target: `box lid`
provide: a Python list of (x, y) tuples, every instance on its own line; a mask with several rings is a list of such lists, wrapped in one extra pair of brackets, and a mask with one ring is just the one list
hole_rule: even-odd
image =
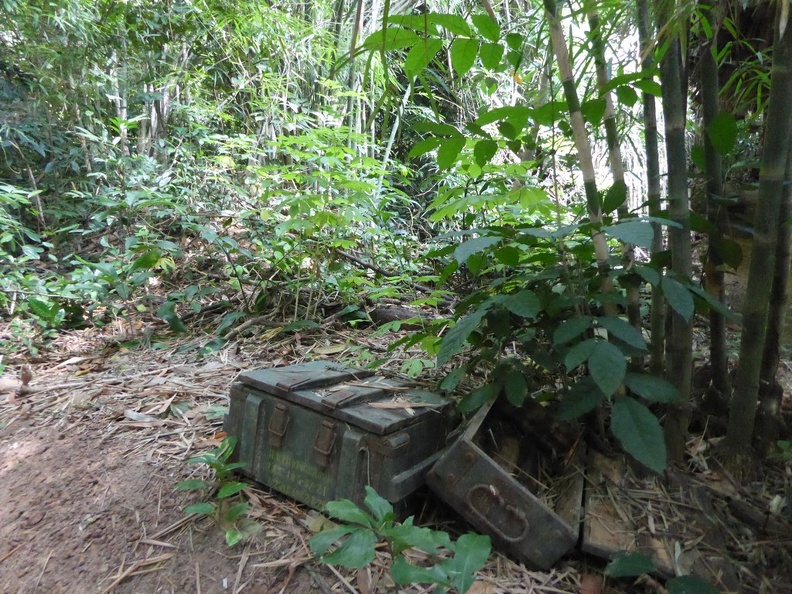
[(314, 361), (303, 364), (285, 367), (254, 370), (241, 373), (236, 381), (346, 422), (378, 435), (385, 435), (426, 419), (427, 415), (438, 415), (448, 404), (447, 400), (429, 391), (411, 387), (401, 382), (375, 375), (372, 371), (345, 367), (329, 361)]

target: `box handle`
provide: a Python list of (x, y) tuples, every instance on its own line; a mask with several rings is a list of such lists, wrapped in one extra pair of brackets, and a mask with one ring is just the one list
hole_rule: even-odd
[(336, 424), (328, 420), (323, 420), (319, 429), (314, 445), (314, 460), (316, 464), (323, 468), (327, 468), (330, 464), (331, 458), (334, 448), (336, 433)]
[(281, 448), (284, 437), (286, 433), (290, 418), (288, 409), (286, 405), (278, 403), (275, 407), (272, 418), (270, 420), (268, 428), (269, 432), (269, 443), (274, 448)]
[[(524, 513), (512, 505), (508, 504), (493, 485), (485, 484), (478, 484), (471, 488), (466, 495), (466, 502), (477, 518), (496, 536), (507, 542), (514, 543), (521, 541), (527, 536), (529, 529), (529, 523)], [(501, 526), (493, 523), (491, 516), (499, 516), (503, 527), (508, 527), (513, 534), (506, 534)]]

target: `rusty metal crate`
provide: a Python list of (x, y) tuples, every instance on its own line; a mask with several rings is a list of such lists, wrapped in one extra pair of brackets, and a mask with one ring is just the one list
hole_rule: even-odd
[(437, 459), (453, 422), (451, 403), (436, 394), (376, 375), (370, 371), (347, 368), (327, 361), (317, 361), (299, 365), (240, 373), (231, 387), (229, 412), (223, 425), (226, 432), (239, 438), (233, 459), (248, 463), (242, 474), (319, 510), (330, 500), (347, 498), (362, 504), (367, 484), (392, 503), (398, 503), (424, 484), (425, 475)]
[(496, 545), (519, 560), (533, 567), (548, 569), (563, 555), (573, 548), (578, 540), (582, 499), (583, 477), (579, 470), (570, 468), (570, 473), (563, 478), (563, 492), (559, 493), (553, 509), (531, 492), (523, 481), (519, 480), (489, 454), (482, 445), (483, 432), (491, 433), (485, 422), (492, 408), (491, 403), (481, 408), (470, 421), (464, 431), (443, 454), (427, 476), (427, 483), (432, 490), (465, 518), (479, 531), (490, 535)]

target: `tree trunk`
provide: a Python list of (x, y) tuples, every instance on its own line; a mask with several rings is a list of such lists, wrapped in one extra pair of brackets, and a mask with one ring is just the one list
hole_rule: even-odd
[[(685, 142), (686, 105), (683, 81), (680, 31), (673, 29), (676, 25), (673, 15), (664, 10), (668, 5), (661, 0), (658, 5), (659, 22), (667, 25), (669, 31), (668, 48), (661, 62), (661, 76), (663, 108), (665, 119), (665, 135), (668, 169), (668, 186), (669, 218), (677, 223), (679, 227), (670, 227), (668, 232), (673, 272), (683, 282), (690, 279), (692, 271), (686, 149)], [(669, 406), (664, 425), (669, 463), (679, 465), (683, 464), (690, 413), (690, 401), (692, 372), (692, 320), (684, 318), (673, 310), (671, 321), (671, 330), (667, 347), (667, 371), (669, 378), (681, 395), (680, 403)]]
[[(647, 198), (649, 214), (654, 217), (660, 217), (662, 208), (659, 160), (659, 136), (657, 130), (656, 104), (654, 95), (643, 92), (643, 109), (647, 182)], [(664, 369), (665, 331), (665, 303), (660, 286), (653, 286), (651, 294), (650, 326), (651, 340), (650, 369), (654, 373), (662, 376)], [(642, 57), (642, 70), (648, 70), (654, 67), (654, 61), (652, 57), (653, 38), (650, 13), (649, 0), (637, 0), (638, 18), (638, 27)], [(651, 251), (654, 255), (664, 249), (662, 227), (657, 223), (653, 223), (654, 235)]]
[(780, 216), (790, 137), (792, 133), (792, 102), (788, 101), (792, 93), (792, 28), (785, 23), (785, 30), (777, 32), (772, 63), (770, 93), (765, 122), (765, 136), (760, 173), (758, 205), (754, 226), (754, 240), (746, 294), (743, 309), (743, 326), (740, 345), (739, 361), (726, 438), (725, 462), (735, 474), (742, 477), (748, 475), (753, 465), (751, 445), (757, 409), (757, 402), (772, 285), (769, 281), (773, 278)]
[[(756, 442), (757, 452), (764, 457), (780, 437), (783, 424), (780, 414), (780, 409), (783, 390), (776, 379), (780, 358), (780, 347), (785, 325), (785, 317), (789, 293), (790, 257), (790, 241), (792, 241), (792, 228), (789, 223), (792, 212), (792, 187), (785, 184), (779, 221), (786, 224), (781, 224), (778, 231), (775, 266), (769, 305), (768, 321), (760, 376), (759, 399), (759, 408), (756, 429)], [(792, 152), (787, 156), (786, 179), (792, 179)]]
[[(717, 6), (707, 12), (713, 30), (712, 37), (702, 47), (700, 60), (704, 135), (704, 146), (706, 171), (707, 211), (708, 217), (714, 229), (709, 238), (704, 280), (706, 290), (716, 299), (723, 301), (724, 295), (724, 273), (722, 267), (724, 261), (719, 250), (719, 240), (722, 236), (724, 215), (723, 208), (717, 201), (723, 194), (721, 155), (715, 150), (709, 134), (709, 127), (720, 111), (718, 69), (714, 55), (717, 51), (716, 37), (720, 18)], [(728, 360), (726, 344), (726, 324), (724, 315), (713, 309), (709, 313), (710, 337), (710, 359), (713, 396), (723, 401), (730, 392), (728, 372)]]
[(603, 221), (599, 195), (597, 188), (590, 144), (580, 106), (576, 85), (564, 35), (560, 22), (557, 16), (555, 0), (543, 0), (549, 24), (551, 43), (555, 54), (570, 115), (571, 126), (583, 176), (589, 218), (593, 226), (592, 237), (601, 285), (603, 309), (608, 316), (617, 316), (616, 304), (606, 296), (613, 293), (613, 285), (609, 273), (609, 252), (605, 236), (600, 230)]

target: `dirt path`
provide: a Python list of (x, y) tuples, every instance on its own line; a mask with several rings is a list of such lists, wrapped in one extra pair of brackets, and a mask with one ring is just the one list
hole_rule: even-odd
[(174, 491), (174, 484), (203, 469), (182, 461), (213, 445), (222, 418), (207, 413), (222, 404), (226, 385), (236, 375), (237, 367), (211, 359), (193, 364), (173, 353), (156, 354), (122, 350), (111, 355), (71, 357), (53, 367), (34, 367), (33, 392), (12, 404), (0, 400), (0, 590), (7, 594), (39, 593), (137, 593), (318, 592), (304, 566), (309, 556), (305, 544), (308, 531), (298, 522), (307, 512), (293, 503), (251, 487), (247, 497), (256, 504), (252, 513), (265, 527), (257, 537), (232, 549), (226, 546), (223, 533), (211, 520), (189, 518), (180, 510), (197, 499), (195, 494)]

